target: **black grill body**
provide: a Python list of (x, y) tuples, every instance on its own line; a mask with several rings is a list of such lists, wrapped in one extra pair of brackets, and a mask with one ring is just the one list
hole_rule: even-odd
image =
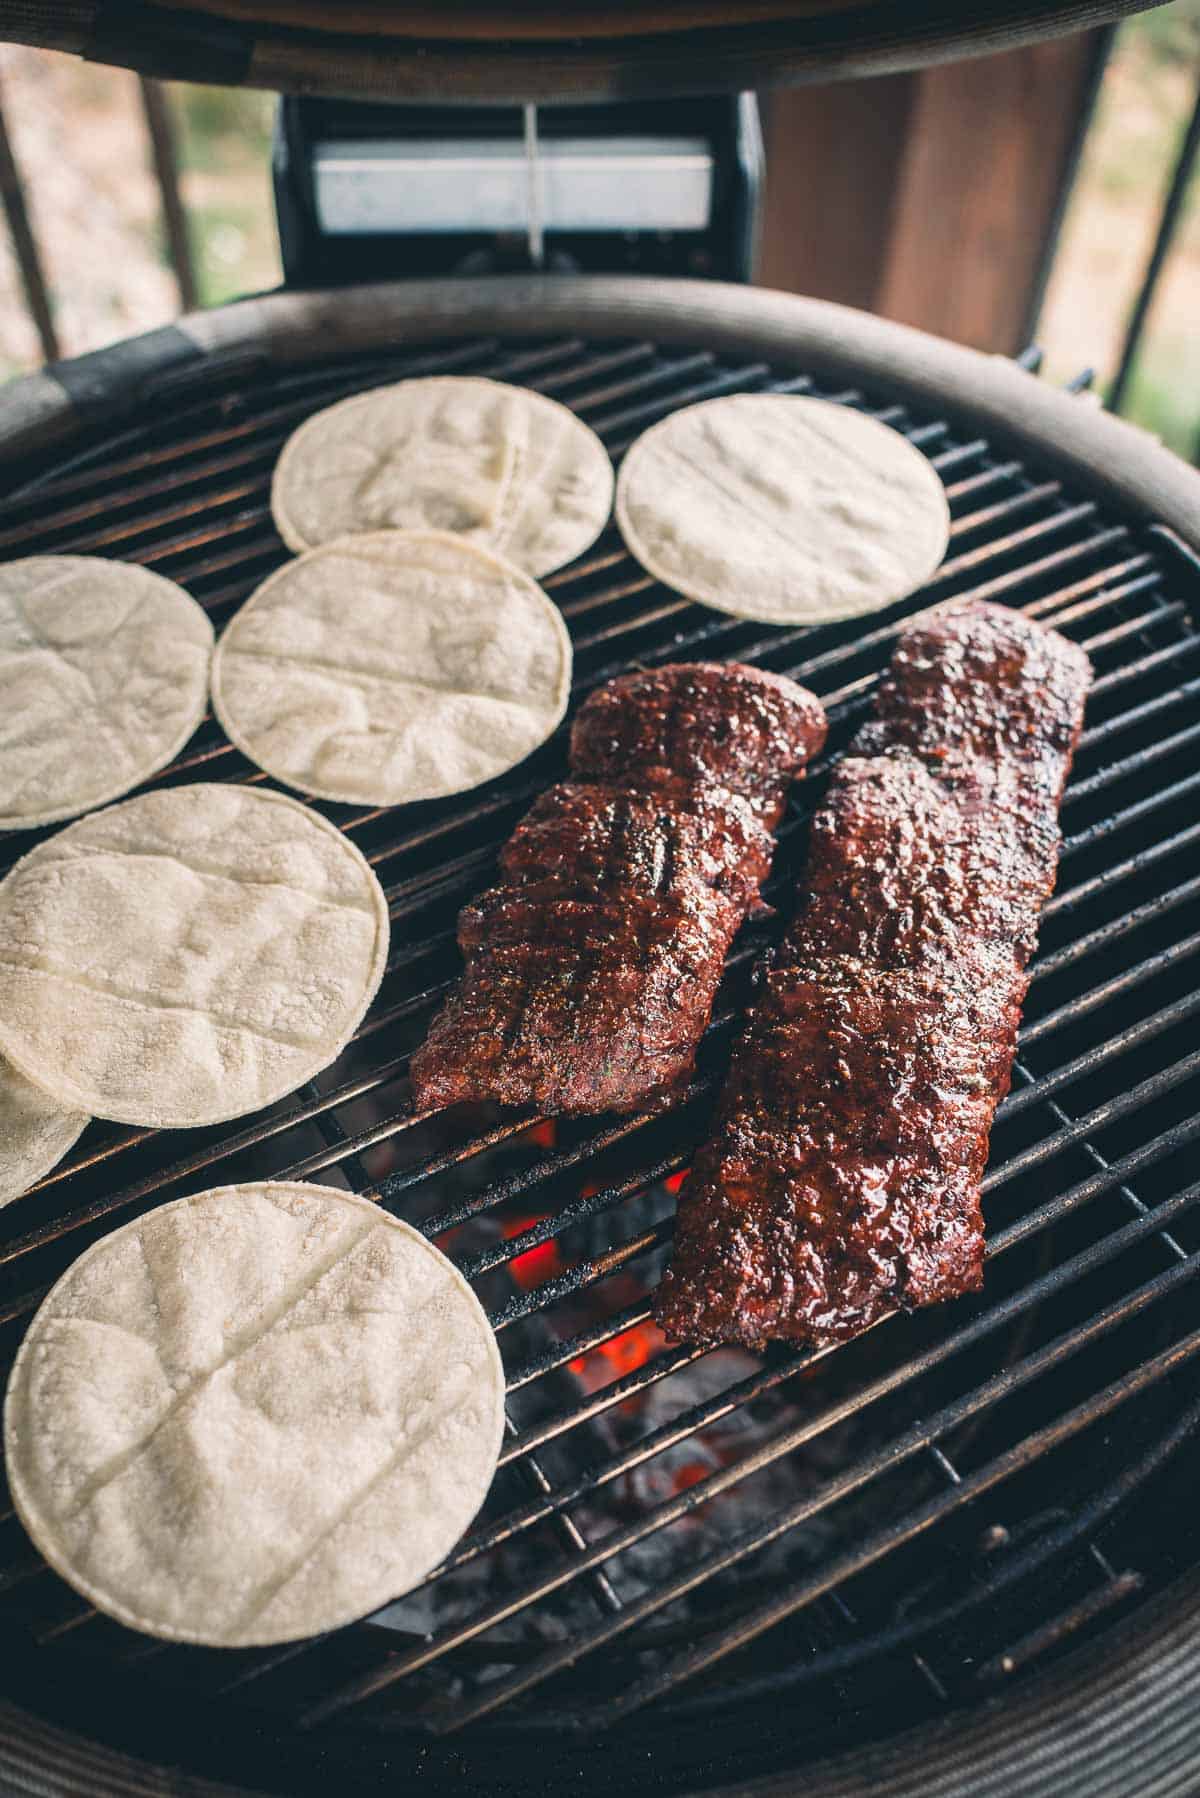
[[(318, 146), (388, 139), (400, 150), (416, 141), (522, 140), (523, 108), (360, 104), (312, 97), (283, 97), (276, 117), (272, 164), (282, 266), (289, 287), (332, 286), (413, 273), (476, 276), (484, 271), (529, 266), (528, 240), (495, 232), (444, 228), (436, 232), (333, 233), (323, 229), (313, 171)], [(542, 109), (536, 122), (540, 141), (674, 135), (706, 144), (714, 164), (711, 216), (702, 230), (547, 231), (545, 252), (551, 270), (680, 273), (693, 271), (728, 280), (748, 280), (753, 266), (762, 171), (760, 125), (755, 97), (745, 95)]]
[[(9, 1511), (0, 1524), (0, 1637), (12, 1701), (0, 1763), (16, 1791), (144, 1791), (237, 1789), (288, 1793), (456, 1786), (459, 1791), (697, 1790), (1162, 1792), (1188, 1789), (1200, 1655), (1193, 1642), (1200, 1546), (1196, 1275), (1200, 1262), (1197, 1088), (1200, 1003), (1200, 636), (1192, 625), (1200, 574), (1186, 519), (1200, 482), (1111, 422), (1058, 395), (1023, 406), (1027, 378), (931, 357), (927, 339), (793, 303), (742, 295), (745, 347), (712, 293), (683, 285), (609, 309), (583, 281), (557, 284), (542, 314), (520, 299), (529, 284), (483, 283), (483, 300), (348, 297), (334, 344), (329, 314), (264, 333), (261, 312), (200, 354), (187, 330), (72, 368), (8, 406), (11, 491), (0, 512), (0, 555), (88, 551), (138, 560), (182, 582), (221, 625), (284, 556), (266, 504), (271, 469), (286, 434), (323, 404), (409, 373), (468, 372), (526, 383), (578, 409), (618, 458), (640, 430), (683, 403), (736, 391), (812, 392), (865, 408), (909, 434), (943, 475), (955, 520), (948, 559), (928, 589), (876, 619), (811, 630), (769, 629), (692, 606), (641, 573), (611, 529), (584, 559), (546, 580), (575, 638), (576, 698), (625, 668), (697, 656), (754, 660), (813, 685), (832, 717), (830, 749), (794, 798), (768, 894), (786, 920), (823, 774), (860, 722), (904, 619), (935, 601), (967, 593), (1024, 608), (1086, 645), (1098, 675), (1064, 812), (1060, 886), (1046, 909), (1012, 1093), (999, 1112), (986, 1187), (990, 1261), (982, 1296), (884, 1325), (837, 1351), (700, 1354), (653, 1338), (646, 1303), (669, 1239), (673, 1188), (703, 1130), (754, 958), (782, 924), (755, 925), (736, 944), (693, 1089), (665, 1116), (559, 1124), (499, 1111), (412, 1116), (406, 1059), (456, 972), (455, 911), (489, 879), (497, 848), (535, 794), (564, 770), (564, 732), (513, 774), (463, 798), (386, 811), (320, 805), (372, 859), (392, 905), (393, 953), (378, 1002), (338, 1064), (277, 1108), (216, 1129), (166, 1135), (96, 1122), (61, 1167), (0, 1217), (0, 1347), (6, 1371), (39, 1295), (96, 1236), (164, 1200), (238, 1178), (314, 1178), (368, 1193), (436, 1238), (472, 1277), (497, 1326), (509, 1379), (509, 1436), (490, 1503), (437, 1580), (383, 1617), (288, 1650), (218, 1654), (149, 1642), (97, 1616), (41, 1564)], [(208, 720), (163, 781), (263, 780)], [(794, 328), (755, 335), (757, 305)], [(4, 869), (38, 837), (0, 841)]]

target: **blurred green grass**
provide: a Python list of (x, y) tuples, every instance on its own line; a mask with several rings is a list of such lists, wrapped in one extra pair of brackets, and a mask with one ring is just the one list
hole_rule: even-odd
[[(1066, 379), (1086, 360), (1097, 365), (1100, 392), (1108, 394), (1119, 362), (1125, 327), (1146, 266), (1167, 184), (1200, 82), (1200, 0), (1174, 0), (1173, 4), (1129, 18), (1117, 34), (1065, 220), (1038, 333), (1046, 348), (1050, 377)], [(1194, 326), (1200, 307), (1200, 169), (1193, 177), (1170, 256), (1158, 284), (1123, 404), (1125, 414), (1191, 460), (1200, 446), (1200, 335)]]
[(177, 130), (180, 170), (201, 305), (210, 306), (275, 285), (281, 276), (270, 180), (270, 149), (276, 99), (268, 93), (176, 83), (171, 88)]
[(1176, 0), (1175, 4), (1161, 7), (1136, 15), (1126, 28), (1142, 40), (1152, 54), (1164, 60), (1186, 62), (1200, 56), (1200, 0)]
[(258, 164), (269, 150), (275, 102), (272, 95), (257, 91), (195, 85), (178, 84), (174, 87), (183, 135), (183, 147), (192, 167), (224, 169), (242, 169), (249, 163)]

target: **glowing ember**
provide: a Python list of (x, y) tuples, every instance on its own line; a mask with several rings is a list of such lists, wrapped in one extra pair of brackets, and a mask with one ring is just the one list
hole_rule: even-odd
[[(563, 1265), (556, 1240), (551, 1239), (517, 1254), (509, 1264), (509, 1271), (516, 1283), (526, 1292), (563, 1272)], [(536, 1215), (512, 1217), (503, 1221), (502, 1228), (506, 1239), (516, 1238), (544, 1220)]]
[(634, 1325), (569, 1363), (570, 1371), (591, 1391), (616, 1379), (636, 1371), (666, 1346), (666, 1339), (655, 1325), (647, 1321)]
[(702, 1458), (696, 1458), (675, 1469), (671, 1479), (672, 1494), (677, 1494), (699, 1483), (712, 1469)]

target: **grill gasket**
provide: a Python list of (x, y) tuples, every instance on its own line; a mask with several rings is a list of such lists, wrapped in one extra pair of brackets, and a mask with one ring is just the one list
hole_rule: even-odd
[[(955, 557), (936, 585), (937, 598), (961, 577), (971, 583), (975, 571), (999, 562), (1002, 571), (982, 582), (983, 590), (1000, 596), (1017, 592), (1032, 581), (1052, 579), (1076, 565), (1131, 547), (1131, 532), (1127, 525), (1098, 523), (1098, 507), (1091, 501), (1078, 502), (1073, 506), (1054, 502), (1059, 499), (1059, 483), (1043, 481), (1030, 484), (1014, 463), (989, 465), (982, 442), (956, 443), (943, 453), (943, 464), (948, 470), (983, 463), (961, 480), (958, 501), (969, 501), (992, 485), (1017, 482), (1016, 493), (976, 510), (970, 529), (990, 532), (995, 525), (1003, 526), (1007, 519), (1032, 507), (1050, 506), (1046, 515), (1030, 526), (992, 538), (964, 557)], [(1057, 622), (1080, 620), (1101, 611), (1119, 614), (1123, 607), (1127, 615), (1106, 630), (1093, 634), (1092, 640), (1105, 654), (1115, 649), (1123, 656), (1125, 644), (1142, 649), (1142, 656), (1118, 664), (1101, 677), (1100, 691), (1114, 693), (1159, 669), (1171, 672), (1194, 649), (1194, 641), (1184, 623), (1183, 600), (1165, 598), (1159, 589), (1172, 578), (1178, 587), (1180, 576), (1164, 559), (1162, 547), (1156, 543), (1152, 548), (1137, 550), (1101, 567), (1033, 601), (1030, 608), (1051, 613)], [(669, 372), (684, 383), (683, 395), (675, 393), (667, 404), (651, 401), (639, 418), (629, 406), (614, 408), (614, 401), (627, 396), (618, 391), (623, 383), (607, 382), (598, 401), (611, 443), (617, 448), (624, 447), (640, 422), (650, 422), (646, 414), (658, 415), (654, 407), (680, 403), (681, 397), (706, 397), (712, 391), (728, 391), (739, 385), (762, 384), (771, 373), (763, 363), (743, 362), (730, 370), (708, 351), (667, 357), (668, 371), (656, 371), (649, 385), (652, 389), (668, 378)], [(245, 575), (241, 583), (231, 582), (219, 587), (210, 586), (213, 577), (227, 572), (220, 557), (203, 556), (207, 539), (201, 534), (182, 539), (177, 535), (148, 546), (140, 542), (141, 532), (134, 532), (132, 541), (145, 559), (156, 565), (161, 558), (170, 562), (167, 572), (177, 572), (222, 618), (253, 581), (254, 575)], [(297, 1164), (299, 1171), (320, 1172), (335, 1165), (352, 1165), (359, 1155), (370, 1150), (381, 1137), (393, 1140), (415, 1125), (394, 1119), (371, 1130), (344, 1135), (334, 1115), (337, 1104), (345, 1104), (351, 1096), (358, 1096), (365, 1077), (350, 1080), (336, 1100), (314, 1094), (301, 1104), (308, 1107), (308, 1115), (331, 1129), (332, 1141)], [(488, 365), (487, 371), (520, 375), (534, 385), (545, 385), (555, 391), (565, 388), (572, 402), (580, 401), (579, 383), (594, 378), (595, 358), (587, 364), (585, 351), (575, 344), (563, 344), (526, 353), (506, 351), (500, 355), (500, 370)], [(418, 875), (388, 890), (402, 917), (417, 913), (435, 897), (438, 901), (463, 898), (481, 876), (479, 851), (468, 851), (463, 867), (448, 869), (442, 861), (439, 874), (430, 880)], [(384, 862), (401, 853), (410, 853), (465, 826), (475, 829), (480, 818), (504, 812), (520, 803), (516, 796), (484, 801), (481, 807), (466, 807), (465, 818), (442, 815), (414, 833), (414, 840), (381, 848), (375, 853), (376, 862)], [(569, 593), (564, 608), (580, 617), (633, 598), (636, 605), (639, 594), (655, 591), (654, 583), (634, 572), (633, 579), (611, 590), (584, 593), (572, 603)], [(838, 724), (846, 726), (865, 708), (874, 674), (867, 673), (832, 691)], [(736, 654), (778, 656), (817, 634), (792, 631), (760, 636), (748, 645), (736, 643)], [(843, 643), (836, 643), (798, 666), (802, 678), (818, 679), (843, 662), (854, 663), (866, 645), (850, 653)], [(606, 543), (591, 560), (549, 583), (555, 588), (574, 588), (581, 575), (585, 579), (620, 566), (619, 553)], [(709, 618), (690, 632), (707, 654), (728, 644), (747, 628), (730, 621), (712, 622)], [(639, 631), (659, 628), (684, 614), (694, 617), (700, 610), (665, 597), (647, 613), (638, 613), (636, 627)], [(84, 1154), (74, 1165), (79, 1172), (104, 1166), (137, 1147), (145, 1139), (134, 1132), (99, 1150), (99, 1161)], [(427, 1162), (422, 1168), (408, 1168), (384, 1183), (385, 1200), (395, 1202), (438, 1169)], [(584, 654), (599, 651), (607, 655), (606, 644), (617, 644), (630, 626), (620, 621), (597, 632), (581, 631), (576, 643)], [(28, 1232), (5, 1252), (5, 1260), (42, 1248), (62, 1236), (61, 1220), (43, 1230)], [(539, 379), (536, 371), (558, 360), (570, 363), (570, 356), (584, 354), (587, 373), (564, 382), (561, 371)], [(219, 764), (226, 753), (217, 744), (207, 743), (200, 752), (204, 759), (184, 759), (188, 773), (203, 767), (210, 776), (213, 761)], [(145, 1177), (138, 1192), (126, 1195), (127, 1204), (137, 1204), (148, 1198), (151, 1190), (166, 1197), (166, 1184), (156, 1174)], [(915, 428), (928, 444), (950, 438), (950, 426), (943, 421)], [(623, 358), (630, 358), (635, 366), (644, 360), (644, 346), (636, 345), (624, 350), (605, 351), (610, 369)], [(509, 1244), (510, 1257), (535, 1246), (549, 1232), (532, 1230)], [(510, 1303), (497, 1322), (510, 1329), (530, 1308), (525, 1300)], [(30, 494), (30, 503), (39, 509), (44, 503), (67, 497), (51, 483), (38, 483), (46, 491)], [(231, 522), (243, 528), (256, 529), (262, 509), (250, 507), (234, 513)], [(380, 821), (377, 813), (360, 813), (342, 821), (352, 828), (369, 830)], [(253, 565), (259, 555), (271, 555), (270, 547), (259, 550), (257, 538), (237, 553), (245, 564)], [(1098, 837), (1094, 831), (1078, 833), (1073, 853), (1085, 856)], [(1034, 1084), (1014, 1096), (1018, 1100), (1032, 1093), (1025, 1106), (1048, 1100), (1050, 1095), (1039, 1088), (1033, 1075)], [(1071, 535), (1078, 527), (1091, 530), (1091, 535), (1057, 548), (1053, 547), (1059, 532)], [(50, 542), (34, 538), (37, 547), (84, 547), (76, 539), (64, 541), (57, 531)], [(586, 677), (590, 681), (602, 678), (627, 664), (602, 662), (599, 669), (590, 669)], [(14, 1321), (29, 1311), (21, 1293), (15, 1305), (11, 1302), (2, 1316)], [(393, 1010), (392, 1017), (414, 1014), (414, 1007), (426, 996), (419, 993)], [(885, 650), (888, 626), (869, 634), (869, 649)], [(1095, 749), (1121, 731), (1102, 726), (1087, 747)], [(1159, 694), (1141, 702), (1143, 707), (1156, 706), (1160, 712), (1169, 710), (1170, 694)], [(236, 506), (246, 495), (224, 489), (215, 503)], [(634, 1260), (638, 1243), (623, 1245), (614, 1266)], [(1173, 845), (1176, 852), (1188, 848), (1195, 835), (1186, 826)], [(518, 1127), (505, 1124), (489, 1135), (489, 1143), (514, 1134)], [(181, 520), (168, 512), (154, 528), (169, 530)], [(42, 1191), (49, 1195), (65, 1178), (60, 1174), (43, 1183)], [(162, 458), (151, 449), (141, 461), (158, 470)], [(808, 384), (806, 379), (783, 376), (781, 384), (792, 389)], [(1126, 873), (1130, 880), (1145, 872), (1146, 855)], [(1116, 713), (1121, 730), (1134, 728), (1129, 713)], [(1175, 799), (1183, 798), (1196, 782), (1186, 776)], [(1033, 564), (1012, 561), (1030, 548), (1035, 548)], [(710, 378), (697, 389), (691, 377), (705, 370)], [(110, 526), (105, 541), (110, 549), (121, 526)], [(519, 1384), (529, 1383), (540, 1369), (526, 1368)], [(1125, 829), (1137, 823), (1140, 815), (1137, 807), (1125, 809), (1136, 814), (1125, 820)], [(639, 1387), (629, 1384), (621, 1389), (623, 1395), (652, 1383), (645, 1377)], [(1103, 1170), (1099, 1186), (1093, 1177), (1091, 1196), (1096, 1196), (1109, 1170)], [(1164, 801), (1151, 801), (1138, 803), (1153, 813)], [(1175, 905), (1181, 904), (1176, 887), (1164, 895)], [(186, 558), (196, 558), (191, 576), (183, 572)], [(1051, 910), (1065, 913), (1072, 908), (1053, 900)], [(177, 1168), (170, 1176), (170, 1186), (185, 1177)], [(310, 391), (305, 406), (324, 403), (329, 394), (313, 401)], [(394, 1058), (388, 1065), (390, 1078), (403, 1058)], [(1151, 759), (1157, 760), (1166, 753), (1159, 742)], [(250, 1126), (236, 1135), (239, 1141), (258, 1127)], [(1166, 845), (1151, 845), (1161, 861)], [(459, 366), (466, 353), (461, 348), (453, 353)], [(884, 416), (899, 415), (900, 408), (884, 408)], [(313, 371), (305, 371), (305, 379), (317, 384)], [(417, 360), (426, 367), (432, 359), (427, 354)], [(1178, 704), (1186, 689), (1179, 687), (1174, 702)], [(386, 1019), (368, 1025), (369, 1035)], [(103, 500), (97, 505), (101, 515), (108, 515)], [(750, 953), (744, 949), (738, 958), (744, 964)], [(497, 831), (498, 837), (506, 833), (506, 822)], [(1043, 539), (1049, 539), (1051, 547), (1043, 551)], [(74, 525), (69, 518), (63, 527), (69, 531)], [(1094, 1120), (1083, 1129), (1100, 1128)], [(359, 1166), (359, 1176), (365, 1183), (366, 1173)], [(461, 1152), (453, 1152), (453, 1160), (462, 1160)], [(372, 370), (373, 379), (382, 378), (376, 368)], [(1106, 877), (1112, 880), (1122, 863)], [(663, 1167), (677, 1165), (669, 1157)], [(158, 1182), (153, 1189), (147, 1184), (152, 1178)], [(337, 394), (347, 390), (344, 385), (336, 387)], [(668, 653), (677, 653), (673, 645), (667, 645)], [(450, 1214), (444, 1213), (439, 1222), (445, 1223)], [(276, 545), (274, 553), (277, 561), (281, 553)], [(1110, 785), (1116, 777), (1110, 775), (1105, 777)], [(978, 591), (981, 585), (977, 581), (971, 590)], [(27, 545), (30, 541), (27, 535), (20, 541)], [(76, 486), (85, 475), (75, 477)], [(94, 462), (95, 454), (83, 460)], [(793, 672), (795, 663), (785, 664)], [(345, 808), (331, 808), (342, 814)], [(628, 1312), (621, 1321), (628, 1324)], [(116, 542), (126, 542), (118, 534)], [(601, 1208), (593, 1200), (593, 1210)], [(1014, 1245), (1024, 1237), (1014, 1237)], [(77, 1229), (83, 1220), (75, 1219)], [(1131, 777), (1127, 767), (1124, 778)]]

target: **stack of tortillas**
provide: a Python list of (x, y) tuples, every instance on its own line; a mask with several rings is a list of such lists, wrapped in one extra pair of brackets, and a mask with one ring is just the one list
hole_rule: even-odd
[(5, 1402), (4, 1433), (9, 1488), (19, 1516), (46, 1560), (94, 1605), (133, 1628), (178, 1641), (237, 1647), (285, 1642), (336, 1628), (410, 1590), (445, 1556), (478, 1510), (494, 1473), (503, 1429), (504, 1378), (493, 1332), (464, 1278), (424, 1237), (368, 1201), (320, 1187), (278, 1182), (225, 1188), (165, 1205), (102, 1239), (77, 1260), (44, 1300), (17, 1355)]
[(0, 830), (25, 829), (57, 822), (118, 798), (169, 764), (203, 719), (208, 700), (213, 631), (206, 614), (180, 587), (144, 568), (95, 557), (37, 555), (0, 566)]
[[(207, 709), (213, 630), (203, 610), (175, 584), (143, 568), (96, 557), (34, 556), (0, 566), (0, 830), (24, 830), (59, 822), (120, 796), (170, 763), (195, 730)], [(0, 1057), (0, 1205), (19, 1196), (51, 1170), (77, 1139), (88, 1120), (87, 1107), (44, 1081), (36, 1084)]]
[(258, 788), (205, 783), (148, 793), (80, 820), (33, 849), (0, 884), (0, 1053), (62, 1106), (118, 1121), (155, 1127), (187, 1127), (223, 1121), (282, 1098), (333, 1061), (363, 1017), (382, 977), (388, 947), (388, 913), (381, 887), (361, 853), (337, 828), (294, 800)]
[(463, 792), (508, 770), (545, 741), (563, 719), (570, 686), (572, 648), (562, 615), (534, 580), (582, 553), (602, 531), (611, 510), (614, 472), (601, 442), (567, 408), (531, 391), (469, 376), (410, 380), (356, 396), (314, 415), (287, 441), (274, 473), (271, 507), (280, 535), (300, 556), (266, 580), (225, 630), (214, 665), (213, 706), (231, 741), (267, 773), (314, 798), (386, 806)]
[(269, 577), (229, 624), (218, 645), (213, 674), (214, 710), (230, 738), (250, 759), (278, 780), (318, 798), (380, 806), (459, 793), (507, 771), (551, 736), (567, 709), (572, 663), (570, 639), (560, 611), (528, 575), (467, 540), (445, 532), (412, 530), (345, 537), (296, 559)]
[[(492, 1330), (464, 1279), (423, 1237), (366, 1201), (324, 1188), (272, 1182), (208, 1192), (158, 1208), (92, 1246), (49, 1292), (15, 1361), (4, 1412), (8, 1479), (17, 1511), (46, 1560), (94, 1604), (124, 1623), (170, 1639), (226, 1647), (283, 1642), (337, 1627), (410, 1590), (445, 1556), (481, 1505), (497, 1462), (503, 1426), (504, 1375)], [(0, 1204), (40, 1178), (94, 1116), (157, 1129), (212, 1125), (278, 1101), (333, 1062), (363, 1020), (386, 968), (389, 928), (385, 894), (358, 848), (310, 807), (259, 786), (199, 783), (113, 802), (170, 763), (206, 708), (213, 633), (203, 613), (180, 589), (139, 567), (52, 556), (0, 567), (0, 829), (32, 828), (88, 814), (30, 850), (0, 883)], [(562, 616), (536, 581), (584, 552), (606, 525), (614, 473), (601, 443), (568, 409), (524, 389), (453, 377), (410, 381), (348, 400), (308, 420), (283, 448), (272, 486), (273, 516), (295, 559), (266, 580), (226, 627), (211, 668), (214, 708), (231, 741), (270, 775), (316, 798), (382, 807), (464, 791), (513, 767), (556, 731), (568, 705), (572, 648)], [(931, 577), (946, 550), (949, 512), (937, 472), (903, 437), (858, 412), (799, 397), (744, 394), (677, 412), (634, 443), (621, 472), (616, 518), (631, 553), (678, 592), (737, 616), (782, 624), (824, 623), (893, 604)]]
[(57, 1164), (78, 1139), (89, 1120), (86, 1112), (64, 1106), (19, 1073), (0, 1057), (0, 1206), (21, 1196)]
[(613, 469), (601, 442), (569, 409), (531, 390), (479, 378), (450, 376), (408, 380), (347, 399), (312, 416), (288, 439), (275, 469), (271, 500), (276, 524), (288, 548), (302, 552), (343, 536), (402, 529), (446, 530), (540, 578), (587, 550), (608, 521), (613, 495)]

